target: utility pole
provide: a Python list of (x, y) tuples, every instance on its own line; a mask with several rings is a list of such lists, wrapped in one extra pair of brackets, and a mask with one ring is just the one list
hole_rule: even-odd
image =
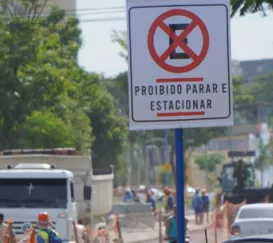
[(205, 165), (205, 176), (206, 190), (208, 190), (209, 183), (208, 180), (208, 161), (206, 158)]
[(146, 144), (143, 144), (142, 149), (143, 156), (143, 160), (144, 166), (143, 165), (144, 171), (143, 171), (145, 175), (145, 184), (148, 185), (149, 183), (149, 166), (148, 159), (146, 157)]
[(164, 163), (169, 162), (169, 148), (168, 137), (169, 131), (170, 130), (166, 129), (164, 131)]
[[(169, 131), (170, 130), (166, 129), (164, 131), (164, 163), (170, 163), (169, 158), (169, 148), (168, 137)], [(164, 182), (165, 180), (165, 185), (168, 186), (170, 185), (170, 176), (169, 172), (165, 172), (164, 177), (165, 177)]]
[(134, 149), (132, 144), (130, 142), (129, 154), (128, 152), (128, 157), (127, 162), (128, 160), (127, 173), (127, 185), (131, 186), (132, 182), (132, 168), (134, 153), (133, 149)]
[(206, 157), (205, 164), (205, 187), (207, 191), (208, 189), (209, 184), (208, 179), (208, 163), (209, 163), (208, 159), (209, 155), (208, 157), (208, 151), (206, 147), (204, 145), (205, 153), (205, 159)]

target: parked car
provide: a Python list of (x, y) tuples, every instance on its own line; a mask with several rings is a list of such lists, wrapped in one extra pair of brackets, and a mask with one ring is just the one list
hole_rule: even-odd
[(231, 227), (231, 233), (230, 238), (231, 240), (254, 235), (273, 234), (273, 203), (259, 203), (257, 204), (250, 204), (242, 206), (239, 210), (237, 214)]
[(273, 243), (273, 236), (272, 234), (269, 234), (265, 235), (258, 235), (246, 237), (243, 237), (241, 238), (223, 241), (222, 243)]

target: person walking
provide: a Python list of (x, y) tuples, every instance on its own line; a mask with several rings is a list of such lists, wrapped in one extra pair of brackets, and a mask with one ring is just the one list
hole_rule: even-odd
[(209, 221), (209, 215), (210, 201), (208, 196), (206, 192), (206, 189), (202, 189), (201, 194), (201, 198), (203, 207), (202, 210), (203, 208), (202, 215), (202, 222), (204, 225), (204, 221), (206, 215), (206, 221), (208, 225)]
[[(174, 205), (173, 211), (173, 215), (169, 216), (166, 221), (166, 229), (165, 227), (166, 233), (165, 231), (166, 235), (165, 240), (168, 240), (169, 242), (170, 243), (177, 243), (177, 227), (176, 210), (176, 205)], [(186, 225), (185, 226), (186, 228)]]
[(56, 231), (52, 229), (52, 224), (51, 224), (49, 216), (47, 212), (43, 212), (38, 215), (38, 222), (37, 226), (39, 230), (36, 237), (36, 242), (39, 243), (62, 243), (62, 241), (59, 237), (59, 235)]
[(155, 200), (152, 196), (152, 194), (149, 190), (149, 192), (147, 192), (146, 197), (146, 203), (149, 203), (151, 205), (152, 211), (154, 214), (155, 216), (156, 214), (156, 204)]
[(194, 195), (192, 199), (192, 207), (195, 213), (195, 223), (197, 224), (201, 224), (202, 222), (202, 209), (203, 211), (202, 201), (199, 195), (199, 188), (196, 188), (195, 194)]
[(0, 213), (0, 243), (4, 243), (7, 236), (8, 237), (10, 238), (10, 242), (15, 243), (16, 243), (16, 237), (15, 233), (13, 229), (11, 230), (11, 234), (10, 236), (9, 228), (9, 224), (4, 223), (4, 214)]
[(140, 198), (135, 189), (130, 190), (132, 191), (132, 198), (133, 202), (141, 203), (139, 202), (141, 202)]
[(164, 192), (167, 198), (167, 200), (165, 208), (167, 214), (173, 211), (175, 202), (172, 192), (172, 190), (170, 188), (166, 187), (164, 188)]
[(132, 202), (133, 198), (131, 188), (126, 188), (125, 193), (123, 200), (123, 202), (129, 203), (127, 202)]

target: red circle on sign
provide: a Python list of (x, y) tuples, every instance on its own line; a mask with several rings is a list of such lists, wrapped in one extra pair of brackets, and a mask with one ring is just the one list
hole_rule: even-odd
[[(198, 16), (191, 12), (183, 9), (173, 9), (162, 14), (153, 22), (150, 28), (148, 35), (148, 49), (152, 58), (157, 64), (159, 66), (165, 70), (174, 73), (180, 73), (187, 72), (192, 70), (202, 63), (207, 54), (209, 47), (209, 34), (207, 29), (204, 23)], [(164, 22), (167, 18), (175, 16), (183, 16), (188, 18), (192, 20), (192, 21), (183, 31), (178, 37)], [(203, 39), (203, 45), (200, 54), (198, 55), (186, 44), (182, 41), (190, 34), (190, 32), (194, 29), (198, 27), (200, 28)], [(172, 45), (171, 45), (166, 49), (160, 57), (155, 50), (154, 42), (155, 34), (157, 28), (161, 28), (173, 41)], [(191, 63), (184, 66), (173, 66), (165, 62), (170, 55), (178, 46), (192, 59)]]

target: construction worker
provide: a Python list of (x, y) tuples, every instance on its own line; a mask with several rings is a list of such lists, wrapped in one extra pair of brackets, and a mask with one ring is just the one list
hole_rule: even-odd
[(156, 211), (156, 204), (155, 200), (152, 196), (152, 194), (149, 190), (149, 192), (147, 192), (146, 197), (146, 203), (152, 204), (151, 205), (152, 211), (155, 215)]
[(245, 188), (245, 183), (247, 179), (248, 173), (247, 174), (245, 163), (244, 164), (243, 160), (239, 160), (235, 168), (233, 176), (237, 181), (237, 189), (241, 190)]
[(166, 187), (164, 189), (164, 193), (166, 196), (166, 205), (165, 207), (166, 213), (169, 213), (173, 211), (175, 202), (172, 191), (170, 188)]
[[(169, 242), (170, 243), (176, 243), (177, 241), (177, 228), (176, 211), (176, 205), (174, 205), (173, 210), (173, 214), (168, 217), (166, 221), (166, 229), (165, 227), (166, 235), (165, 240), (168, 240)], [(186, 234), (186, 224), (185, 225), (185, 236)], [(185, 223), (186, 223), (186, 219), (185, 218)]]
[(47, 212), (43, 212), (38, 215), (38, 225), (39, 231), (36, 238), (36, 242), (39, 243), (62, 243), (62, 241), (59, 237), (59, 234), (50, 227), (53, 225), (51, 225), (49, 216)]

